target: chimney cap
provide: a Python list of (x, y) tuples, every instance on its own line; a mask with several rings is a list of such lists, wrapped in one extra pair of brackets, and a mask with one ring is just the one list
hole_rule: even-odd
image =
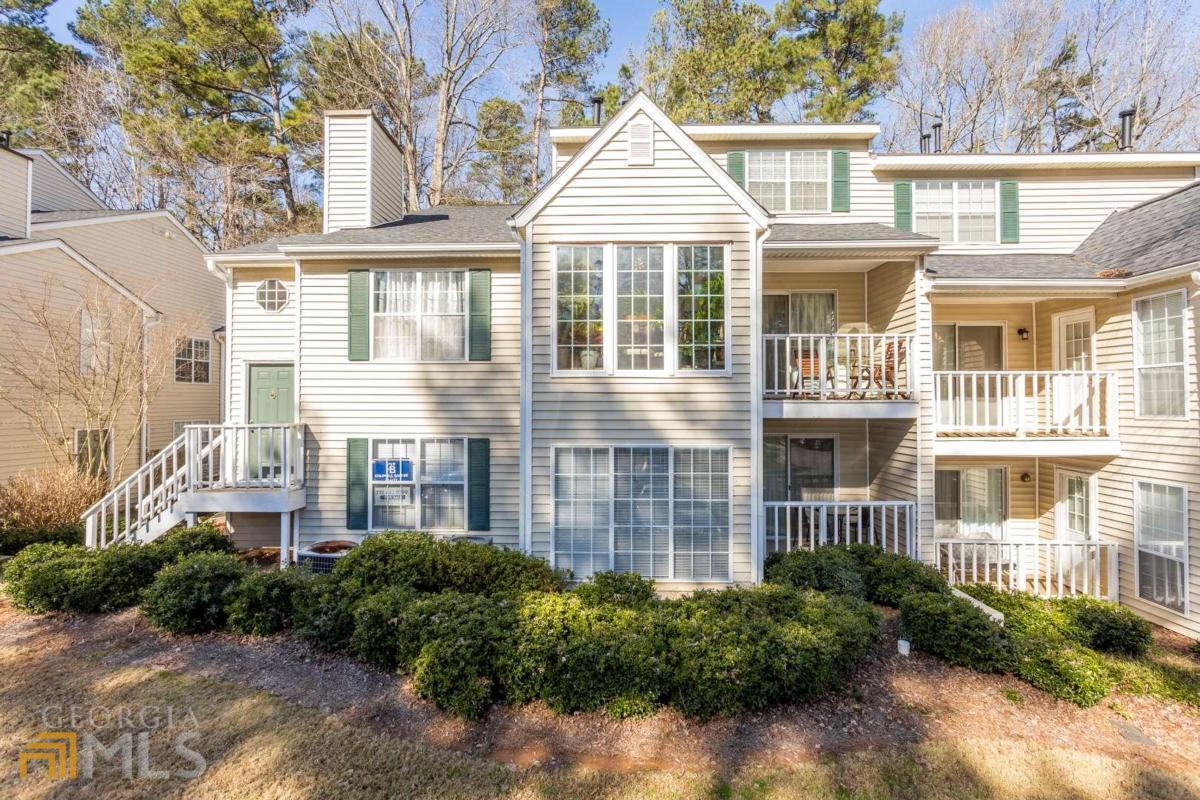
[(603, 113), (603, 108), (604, 100), (603, 96), (596, 95), (591, 98), (592, 112), (592, 123), (595, 125), (599, 125), (601, 121)]

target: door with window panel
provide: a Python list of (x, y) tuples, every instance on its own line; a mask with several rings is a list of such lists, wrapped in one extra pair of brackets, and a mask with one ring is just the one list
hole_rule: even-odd
[[(1064, 314), (1057, 318), (1055, 331), (1057, 347), (1054, 357), (1056, 370), (1072, 373), (1087, 373), (1093, 369), (1093, 329), (1092, 312), (1090, 308), (1082, 311)], [(1091, 416), (1092, 392), (1098, 390), (1098, 386), (1093, 388), (1088, 374), (1060, 374), (1052, 376), (1051, 387), (1053, 410), (1056, 423), (1068, 428), (1088, 422)]]
[(1002, 539), (1005, 533), (1007, 506), (1005, 486), (1007, 471), (1001, 467), (941, 469), (935, 471), (935, 531), (938, 538)]

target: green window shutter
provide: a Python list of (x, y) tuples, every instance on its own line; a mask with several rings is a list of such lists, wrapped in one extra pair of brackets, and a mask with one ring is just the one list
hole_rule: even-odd
[(913, 227), (912, 212), (912, 181), (897, 181), (893, 183), (894, 191), (894, 225), (896, 229), (911, 232)]
[(746, 153), (743, 151), (729, 151), (727, 155), (726, 169), (728, 173), (739, 185), (745, 188), (746, 184), (745, 166)]
[(351, 270), (348, 274), (348, 360), (353, 361), (368, 361), (370, 356), (369, 323), (369, 302), (370, 272), (366, 270)]
[(831, 211), (836, 212), (850, 212), (850, 162), (848, 150), (832, 150), (832, 192)]
[(491, 270), (470, 270), (469, 275), (469, 307), (470, 311), (469, 328), (469, 359), (473, 361), (487, 361), (491, 359)]
[(468, 469), (468, 531), (490, 531), (490, 440), (472, 438), (467, 441)]
[(999, 185), (1000, 197), (1000, 242), (1005, 243), (1019, 243), (1019, 190), (1017, 181), (1001, 181)]
[(364, 438), (347, 438), (346, 443), (346, 526), (348, 530), (366, 530), (368, 526), (368, 440)]

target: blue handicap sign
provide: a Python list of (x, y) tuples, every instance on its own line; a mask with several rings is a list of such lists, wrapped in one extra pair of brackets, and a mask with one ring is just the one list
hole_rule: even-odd
[(412, 480), (412, 459), (372, 459), (372, 480), (378, 482), (407, 482)]

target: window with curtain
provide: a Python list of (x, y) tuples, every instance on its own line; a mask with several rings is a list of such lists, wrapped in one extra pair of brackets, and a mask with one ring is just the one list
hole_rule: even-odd
[(425, 271), (409, 270), (380, 270), (373, 273), (372, 302), (372, 320), (373, 354), (375, 359), (403, 361), (458, 361), (466, 358), (466, 273), (462, 271), (438, 270)]
[(670, 494), (670, 449), (665, 447), (618, 447), (613, 450), (614, 471), (613, 496), (613, 569), (619, 572), (635, 572), (647, 577), (669, 578)]
[(570, 570), (576, 579), (583, 579), (595, 573), (612, 569), (610, 542), (611, 526), (610, 506), (611, 494), (611, 476), (608, 447), (576, 447), (554, 449), (554, 539), (555, 567)]
[(836, 293), (793, 293), (790, 297), (790, 333), (799, 334), (831, 334), (837, 331), (836, 310)]
[(836, 481), (836, 457), (837, 443), (834, 437), (790, 437), (788, 449), (789, 471), (789, 499), (797, 501), (831, 501), (835, 499)]
[(1147, 417), (1183, 417), (1187, 415), (1185, 318), (1186, 312), (1186, 292), (1174, 291), (1169, 293), (1138, 299), (1133, 304), (1134, 326), (1134, 364), (1137, 383), (1137, 415)]
[(674, 452), (673, 489), (673, 526), (674, 578), (684, 580), (728, 580), (730, 576), (729, 552), (730, 540), (729, 469), (729, 451), (723, 448), (676, 448)]
[(661, 370), (665, 365), (665, 289), (663, 251), (662, 246), (617, 246), (615, 250), (616, 280), (617, 370), (626, 371)]
[(725, 370), (726, 345), (725, 291), (726, 271), (723, 246), (698, 245), (677, 247), (677, 289), (678, 365), (681, 370)]
[(830, 151), (826, 150), (751, 150), (746, 153), (746, 190), (767, 209), (773, 212), (820, 213), (828, 211), (830, 202)]
[(1187, 496), (1185, 487), (1142, 481), (1137, 481), (1135, 489), (1135, 537), (1137, 548), (1138, 597), (1180, 613), (1186, 613), (1188, 564), (1187, 541), (1188, 535)]
[(941, 469), (935, 471), (935, 519), (937, 536), (986, 539), (1003, 539), (1007, 513), (1005, 484), (1007, 472), (1003, 467)]
[(603, 352), (604, 306), (603, 248), (598, 246), (558, 246), (556, 250), (556, 362), (558, 370), (587, 370), (604, 369)]
[(932, 326), (933, 338), (933, 370), (938, 371), (953, 371), (957, 369), (957, 326), (953, 324), (936, 324)]

